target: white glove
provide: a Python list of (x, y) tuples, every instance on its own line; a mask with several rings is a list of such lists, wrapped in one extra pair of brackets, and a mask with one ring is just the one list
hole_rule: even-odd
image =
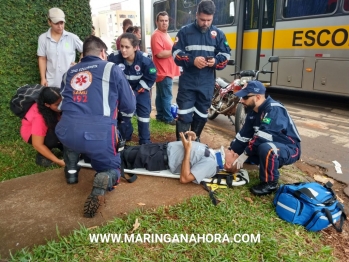
[(241, 169), (242, 168), (245, 161), (246, 161), (248, 157), (249, 156), (244, 153), (242, 153), (233, 163), (233, 167), (236, 164), (237, 165), (237, 169)]

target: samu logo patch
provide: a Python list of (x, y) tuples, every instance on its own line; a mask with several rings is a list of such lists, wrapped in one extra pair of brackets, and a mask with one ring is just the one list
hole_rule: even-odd
[(150, 74), (155, 74), (157, 72), (156, 68), (150, 68), (149, 71)]
[(224, 42), (225, 46), (228, 46), (228, 42), (226, 41)]
[(266, 124), (270, 124), (271, 120), (270, 118), (264, 118), (263, 117), (262, 122)]

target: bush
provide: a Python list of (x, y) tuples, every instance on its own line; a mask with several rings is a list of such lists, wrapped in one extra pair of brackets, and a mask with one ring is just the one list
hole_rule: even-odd
[(15, 91), (19, 87), (25, 84), (41, 83), (36, 55), (39, 35), (48, 30), (47, 13), (50, 8), (55, 7), (61, 8), (64, 12), (66, 16), (66, 21), (65, 30), (73, 33), (79, 36), (82, 41), (91, 33), (92, 20), (89, 0), (71, 0), (67, 1), (59, 0), (42, 1), (36, 0), (8, 0), (6, 1), (0, 1), (0, 10), (2, 10), (0, 18), (0, 88), (0, 141), (14, 141), (20, 138), (19, 130), (20, 124), (20, 119), (12, 114), (9, 108), (9, 102)]

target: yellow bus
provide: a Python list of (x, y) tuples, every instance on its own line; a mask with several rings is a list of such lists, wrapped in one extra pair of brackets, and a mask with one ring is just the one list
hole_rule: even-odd
[[(213, 24), (219, 27), (225, 34), (231, 48), (231, 59), (235, 61), (235, 67), (227, 66), (223, 71), (217, 71), (217, 75), (229, 81), (233, 78), (229, 74), (237, 71), (251, 69), (259, 69), (266, 63), (270, 55), (279, 56), (280, 61), (264, 68), (268, 70), (272, 70), (276, 73), (269, 75), (260, 75), (260, 80), (274, 87), (288, 89), (300, 90), (321, 93), (328, 93), (345, 96), (349, 96), (349, 0), (213, 0), (216, 6), (216, 12), (214, 16)], [(156, 14), (161, 11), (167, 11), (170, 19), (169, 33), (174, 40), (178, 30), (183, 26), (195, 21), (196, 9), (200, 0), (152, 0), (152, 29), (156, 28), (155, 21)]]

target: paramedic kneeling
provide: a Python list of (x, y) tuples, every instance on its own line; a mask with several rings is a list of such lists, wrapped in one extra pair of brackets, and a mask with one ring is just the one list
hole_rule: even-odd
[(300, 145), (301, 139), (294, 123), (284, 106), (270, 97), (265, 96), (266, 89), (262, 83), (258, 81), (250, 81), (243, 89), (235, 94), (242, 99), (239, 101), (244, 105), (246, 113), (246, 119), (243, 127), (231, 143), (230, 147), (232, 151), (240, 155), (233, 163), (239, 169), (243, 167), (243, 163), (248, 159), (249, 161), (259, 165), (259, 170), (260, 184), (256, 185), (251, 188), (251, 192), (256, 195), (264, 195), (269, 194), (276, 190), (279, 177), (279, 173), (278, 169), (284, 165), (288, 165), (293, 163), (300, 159), (301, 149)]
[[(61, 91), (63, 99), (61, 105), (62, 117), (55, 130), (58, 137), (63, 144), (69, 151), (65, 160), (68, 167), (76, 165), (78, 158), (71, 151), (79, 152), (84, 154), (91, 159), (91, 165), (97, 172), (94, 179), (92, 190), (85, 203), (84, 208), (84, 217), (93, 217), (96, 213), (101, 201), (107, 190), (111, 190), (117, 184), (120, 177), (120, 169), (121, 161), (120, 156), (117, 151), (117, 117), (119, 110), (128, 114), (134, 113), (136, 101), (133, 93), (121, 69), (116, 65), (110, 62), (105, 61), (107, 57), (106, 51), (108, 46), (99, 38), (95, 36), (88, 36), (83, 44), (83, 57), (80, 63), (72, 67), (64, 74)], [(76, 172), (75, 182), (78, 179)]]

